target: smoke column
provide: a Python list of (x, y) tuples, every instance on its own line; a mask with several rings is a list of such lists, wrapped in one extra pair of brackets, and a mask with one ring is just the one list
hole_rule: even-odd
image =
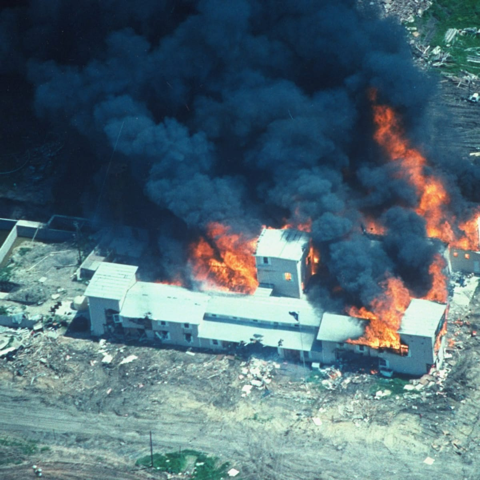
[[(377, 89), (381, 101), (398, 110), (410, 135), (418, 140), (425, 125), (425, 108), (435, 85), (414, 67), (401, 26), (358, 12), (354, 0), (286, 0), (281, 2), (248, 0), (144, 1), (139, 4), (125, 0), (71, 2), (30, 0), (17, 7), (4, 8), (0, 17), (0, 64), (4, 74), (20, 76), (33, 90), (33, 109), (37, 117), (59, 132), (67, 125), (77, 131), (97, 155), (77, 161), (105, 167), (105, 161), (117, 140), (117, 155), (128, 167), (135, 181), (130, 187), (141, 191), (166, 214), (154, 219), (161, 231), (159, 241), (165, 252), (177, 252), (179, 242), (199, 233), (211, 222), (219, 222), (254, 236), (264, 224), (279, 227), (283, 219), (312, 220), (312, 235), (334, 280), (356, 303), (367, 304), (379, 293), (379, 281), (389, 274), (401, 277), (408, 287), (423, 294), (431, 285), (428, 269), (436, 249), (426, 237), (424, 220), (410, 210), (418, 199), (415, 191), (395, 171), (373, 140), (372, 114), (367, 91)], [(430, 150), (431, 164), (445, 177), (458, 213), (467, 209), (478, 194), (472, 184), (480, 174), (472, 165), (459, 166)], [(363, 215), (381, 216), (388, 227), (388, 236), (383, 243), (373, 243), (361, 231)], [(165, 259), (172, 270), (172, 256), (184, 262), (182, 255), (175, 253)]]

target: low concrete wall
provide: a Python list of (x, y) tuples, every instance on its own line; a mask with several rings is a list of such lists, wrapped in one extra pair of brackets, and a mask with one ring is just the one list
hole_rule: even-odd
[(1, 326), (17, 328), (32, 328), (39, 320), (31, 320), (23, 316), (23, 314), (18, 314), (16, 315), (0, 315), (0, 324)]
[(74, 232), (62, 230), (50, 229), (44, 223), (19, 220), (16, 226), (18, 232), (18, 236), (43, 241), (61, 242), (75, 239), (74, 238)]
[(16, 228), (15, 224), (12, 229), (0, 248), (0, 263), (2, 263), (3, 262), (10, 251), (14, 243), (18, 236), (17, 226)]

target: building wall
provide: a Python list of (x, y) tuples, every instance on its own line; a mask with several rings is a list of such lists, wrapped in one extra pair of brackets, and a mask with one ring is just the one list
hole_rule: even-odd
[(91, 323), (91, 334), (95, 336), (100, 336), (104, 334), (107, 323), (106, 312), (108, 310), (112, 310), (116, 312), (120, 312), (120, 302), (116, 300), (105, 299), (101, 298), (89, 297), (89, 307)]
[(132, 331), (137, 330), (143, 330), (148, 338), (168, 345), (175, 345), (187, 347), (200, 347), (201, 345), (198, 336), (198, 325), (189, 323), (187, 318), (184, 323), (170, 322), (165, 322), (158, 320), (140, 319), (131, 319), (120, 316), (124, 328)]
[(387, 361), (387, 366), (396, 372), (411, 375), (422, 375), (428, 372), (435, 361), (433, 350), (434, 348), (434, 340), (430, 337), (407, 335), (402, 335), (402, 341), (408, 345), (409, 351), (407, 356), (402, 356), (386, 351), (380, 354), (379, 357)]
[[(303, 291), (302, 284), (305, 280), (305, 268), (301, 265), (305, 262), (266, 257), (256, 257), (257, 277), (260, 285), (267, 285), (273, 288), (273, 294), (279, 296), (283, 296), (296, 298), (300, 298)], [(268, 258), (268, 263), (264, 263), (264, 258)], [(285, 275), (289, 275), (289, 280)]]
[(480, 276), (480, 252), (473, 251), (469, 250), (464, 250), (453, 248), (449, 248), (449, 262), (450, 268), (452, 272), (456, 272), (473, 273)]

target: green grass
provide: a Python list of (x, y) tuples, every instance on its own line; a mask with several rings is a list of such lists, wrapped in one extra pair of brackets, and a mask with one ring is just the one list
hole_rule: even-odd
[[(19, 464), (24, 461), (24, 457), (36, 454), (39, 452), (38, 446), (36, 443), (28, 441), (15, 440), (7, 438), (0, 438), (0, 465)], [(43, 447), (40, 452), (45, 452), (50, 449), (47, 447)]]
[(476, 0), (435, 0), (433, 4), (416, 23), (420, 32), (423, 34), (425, 39), (432, 48), (439, 46), (443, 52), (448, 52), (451, 56), (450, 62), (440, 68), (445, 71), (453, 73), (457, 73), (461, 70), (466, 70), (472, 73), (480, 73), (480, 64), (473, 63), (467, 61), (467, 56), (473, 56), (480, 53), (480, 35), (467, 34), (462, 36), (457, 35), (452, 45), (447, 46), (444, 39), (445, 34), (449, 28), (462, 29), (472, 27), (480, 28), (480, 1)]
[[(174, 474), (184, 473), (187, 469), (191, 474), (190, 478), (193, 480), (221, 480), (227, 477), (228, 463), (220, 463), (216, 457), (211, 457), (201, 452), (187, 449), (182, 451), (163, 454), (153, 454), (153, 467), (157, 470)], [(140, 466), (151, 467), (151, 457), (148, 455), (137, 460), (135, 465)]]
[(8, 314), (8, 310), (7, 307), (6, 307), (2, 305), (1, 307), (0, 305), (0, 315), (6, 315)]
[(0, 269), (0, 282), (6, 282), (10, 281), (12, 275), (13, 265), (8, 265)]
[(377, 391), (384, 390), (390, 390), (392, 393), (392, 395), (403, 395), (406, 391), (403, 387), (409, 382), (399, 378), (379, 378), (377, 382), (370, 388), (370, 393), (374, 395)]

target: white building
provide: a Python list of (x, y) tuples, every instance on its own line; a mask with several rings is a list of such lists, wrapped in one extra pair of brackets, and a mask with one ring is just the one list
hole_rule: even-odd
[(301, 298), (305, 286), (311, 275), (313, 262), (309, 254), (310, 246), (310, 239), (307, 233), (295, 230), (264, 229), (259, 237), (255, 254), (258, 281), (261, 287), (271, 288), (273, 295), (297, 298)]
[(428, 372), (431, 366), (442, 364), (445, 338), (444, 333), (446, 306), (423, 300), (413, 300), (405, 313), (399, 333), (404, 349), (400, 352), (371, 348), (361, 345), (353, 345), (347, 341), (362, 337), (366, 324), (366, 320), (320, 311), (303, 298), (303, 283), (311, 273), (308, 236), (302, 232), (266, 229), (262, 233), (255, 255), (260, 286), (255, 295), (192, 292), (182, 287), (136, 281), (137, 267), (105, 263), (100, 265), (86, 291), (89, 300), (92, 335), (99, 336), (113, 331), (134, 335), (144, 335), (153, 341), (174, 345), (222, 350), (236, 345), (256, 343), (276, 349), (281, 357), (333, 363), (341, 359), (346, 353), (378, 358), (379, 365), (405, 374), (420, 375)]

